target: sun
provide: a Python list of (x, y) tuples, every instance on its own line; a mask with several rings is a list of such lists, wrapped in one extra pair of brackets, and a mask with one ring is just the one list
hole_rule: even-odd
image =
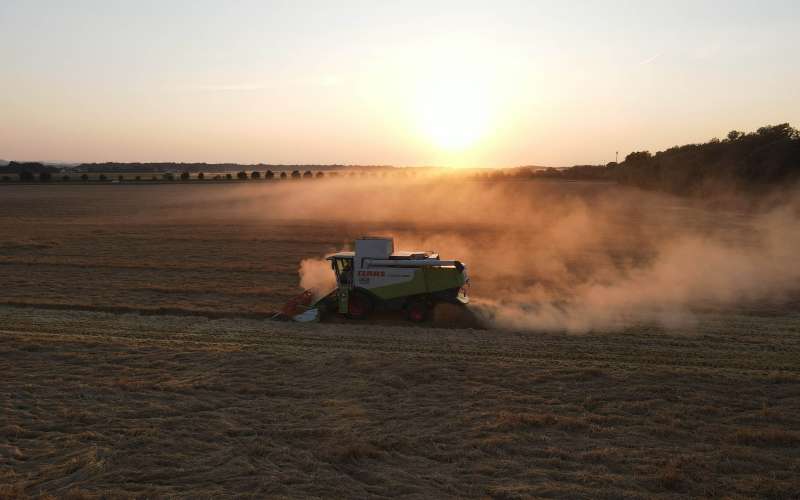
[(420, 80), (416, 97), (416, 112), (419, 129), (424, 138), (438, 148), (448, 152), (462, 151), (476, 145), (488, 133), (492, 116), (492, 94), (487, 79), (468, 71), (444, 67)]

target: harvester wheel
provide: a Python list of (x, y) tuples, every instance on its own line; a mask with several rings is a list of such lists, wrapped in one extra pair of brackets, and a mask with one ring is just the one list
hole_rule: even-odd
[(348, 303), (348, 311), (346, 316), (351, 319), (366, 319), (372, 311), (373, 307), (372, 299), (365, 293), (357, 291), (354, 291), (349, 294)]
[(405, 311), (407, 319), (413, 322), (418, 323), (425, 321), (428, 318), (429, 308), (428, 302), (422, 299), (417, 299), (408, 304)]

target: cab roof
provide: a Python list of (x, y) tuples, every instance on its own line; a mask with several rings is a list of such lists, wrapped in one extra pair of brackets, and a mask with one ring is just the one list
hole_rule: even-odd
[[(439, 259), (439, 254), (425, 251), (398, 251), (393, 253), (389, 256), (389, 260), (435, 259)], [(327, 260), (340, 259), (338, 258), (351, 259), (355, 258), (355, 252), (351, 251), (345, 251), (333, 254), (326, 257)]]
[(350, 259), (354, 258), (355, 254), (356, 253), (352, 251), (349, 251), (345, 252), (339, 252), (335, 254), (330, 255), (326, 257), (327, 260), (331, 260), (339, 258), (345, 258)]

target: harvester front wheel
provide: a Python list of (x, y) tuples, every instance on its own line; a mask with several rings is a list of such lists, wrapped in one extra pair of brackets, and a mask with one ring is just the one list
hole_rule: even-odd
[(424, 322), (427, 318), (429, 314), (429, 305), (427, 301), (422, 299), (412, 300), (406, 307), (405, 314), (408, 320), (417, 323)]
[(346, 316), (351, 319), (366, 319), (371, 313), (373, 309), (372, 299), (366, 294), (358, 291), (354, 291), (349, 294), (348, 303), (348, 311)]

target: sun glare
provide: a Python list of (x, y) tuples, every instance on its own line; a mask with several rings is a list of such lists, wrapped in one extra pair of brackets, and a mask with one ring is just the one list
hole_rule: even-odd
[(419, 83), (417, 94), (417, 114), (418, 126), (422, 135), (436, 147), (449, 152), (461, 151), (474, 146), (484, 137), (488, 130), (492, 116), (491, 93), (487, 80), (465, 71), (455, 71), (451, 69), (433, 74)]

